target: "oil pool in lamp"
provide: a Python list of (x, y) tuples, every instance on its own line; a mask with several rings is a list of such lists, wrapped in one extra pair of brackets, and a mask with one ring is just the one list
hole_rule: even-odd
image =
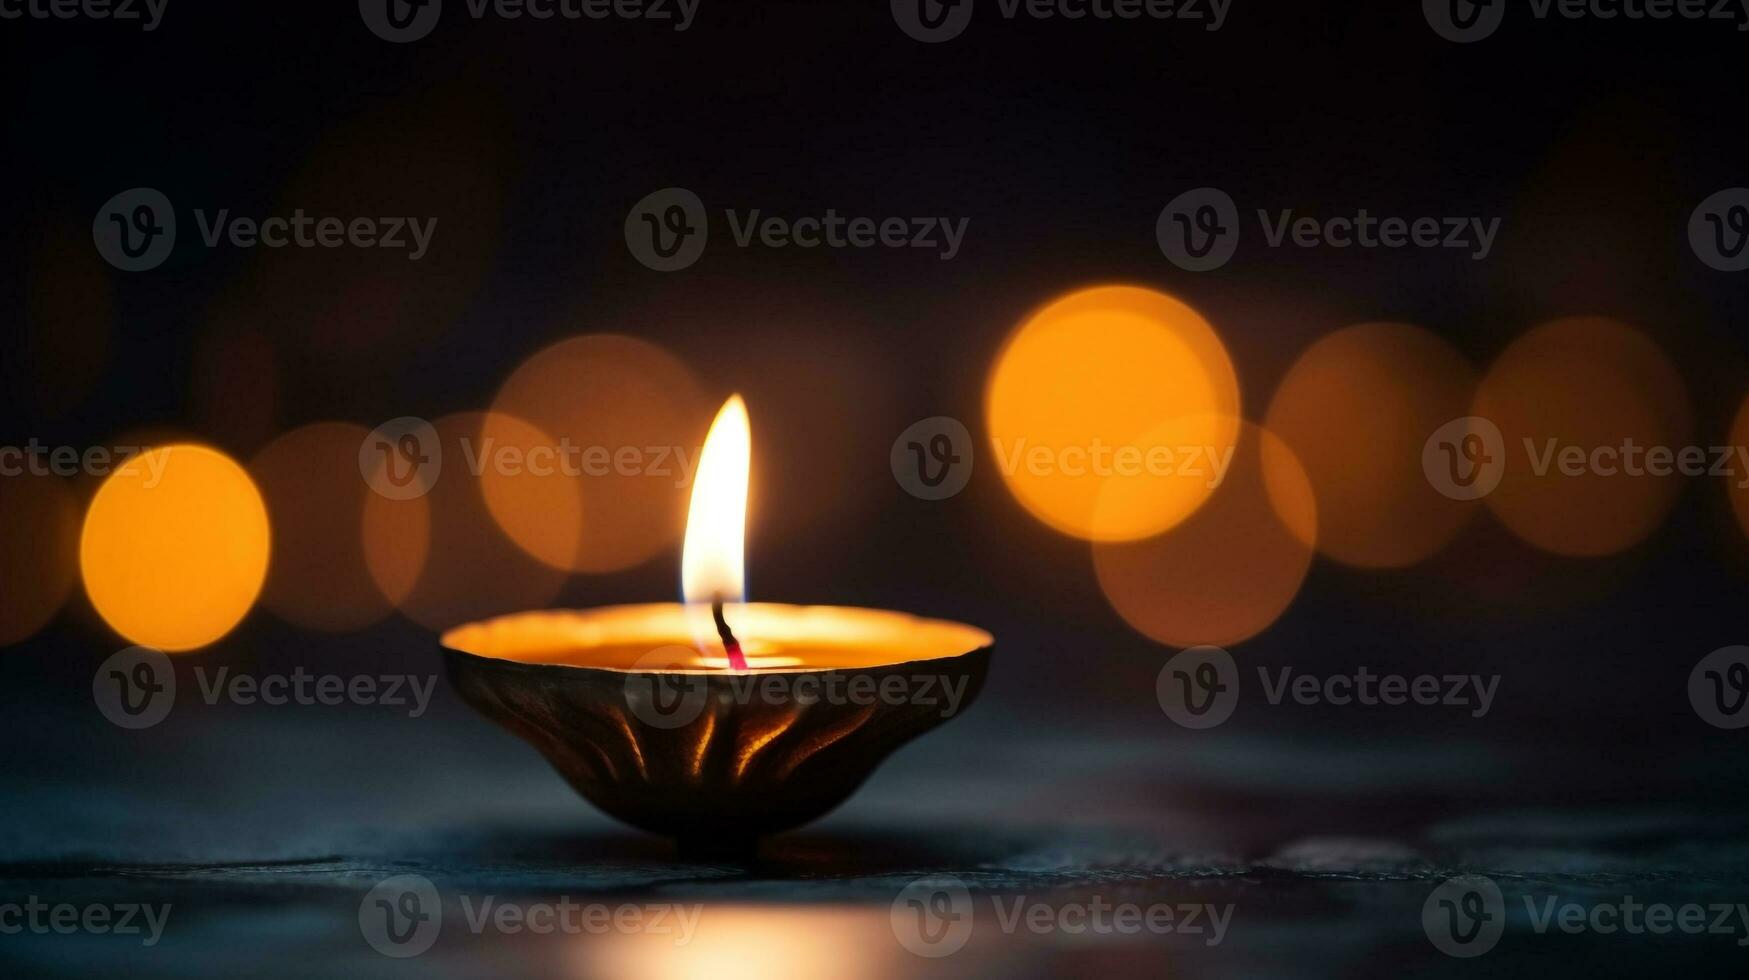
[(870, 609), (744, 602), (744, 545), (751, 449), (750, 422), (742, 399), (735, 395), (719, 412), (706, 441), (694, 483), (682, 559), (683, 602), (518, 614), (456, 628), (442, 636), (451, 682), (474, 707), (534, 744), (582, 796), (625, 823), (678, 839), (683, 854), (738, 855), (750, 853), (759, 837), (805, 824), (843, 803), (892, 750), (964, 711), (980, 690), (990, 664), (991, 634), (965, 625)]

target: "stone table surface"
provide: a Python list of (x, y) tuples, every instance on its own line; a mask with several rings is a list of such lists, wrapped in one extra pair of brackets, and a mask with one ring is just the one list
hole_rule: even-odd
[[(170, 906), (159, 938), (24, 928), (0, 936), (0, 973), (7, 976), (250, 977), (797, 977), (1142, 975), (1259, 977), (1500, 974), (1742, 975), (1749, 960), (1749, 832), (1734, 755), (1518, 739), (1509, 744), (1395, 737), (1266, 737), (1173, 729), (1060, 731), (999, 710), (980, 710), (898, 753), (845, 807), (815, 825), (771, 840), (753, 863), (682, 862), (665, 842), (615, 825), (574, 795), (530, 748), (446, 700), (420, 723), (368, 711), (309, 713), (210, 708), (144, 732), (123, 732), (86, 713), (14, 710), (0, 841), (0, 905)], [(437, 895), (436, 940), (420, 956), (383, 956), (366, 938), (378, 883), (410, 874), (430, 882)], [(1503, 936), (1479, 958), (1450, 957), (1435, 947), (1422, 913), (1451, 917), (1433, 893), (1448, 877), (1483, 875), (1499, 889), (1499, 904), (1475, 906), (1502, 922)], [(1595, 926), (1625, 903), (1718, 906), (1730, 913), (1698, 933), (1607, 932), (1538, 922), (1572, 904)], [(575, 917), (573, 929), (534, 930), (542, 907), (653, 915), (658, 907), (675, 926), (606, 931)], [(937, 922), (971, 931), (930, 933), (964, 947), (947, 956), (917, 955), (918, 895), (941, 887)], [(1146, 928), (1164, 906), (1180, 928)]]

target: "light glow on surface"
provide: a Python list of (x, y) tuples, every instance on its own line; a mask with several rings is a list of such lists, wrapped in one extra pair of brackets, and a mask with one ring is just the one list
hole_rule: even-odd
[(696, 932), (680, 943), (675, 935), (654, 932), (620, 931), (591, 936), (574, 947), (578, 975), (611, 980), (867, 980), (903, 974), (909, 969), (903, 948), (894, 940), (887, 912), (863, 908), (717, 905), (700, 909)]

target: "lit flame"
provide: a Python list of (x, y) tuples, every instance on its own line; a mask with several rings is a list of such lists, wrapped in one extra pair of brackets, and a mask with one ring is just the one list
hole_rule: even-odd
[(749, 417), (743, 400), (738, 394), (727, 401), (713, 423), (702, 452), (691, 497), (682, 561), (682, 592), (687, 605), (745, 602), (745, 529), (749, 481), (751, 442)]

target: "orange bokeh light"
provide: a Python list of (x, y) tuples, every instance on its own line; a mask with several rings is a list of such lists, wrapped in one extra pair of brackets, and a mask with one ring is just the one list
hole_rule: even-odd
[(1277, 620), (1298, 593), (1309, 570), (1318, 530), (1318, 512), (1311, 482), (1290, 449), (1281, 440), (1259, 427), (1245, 422), (1231, 455), (1224, 479), (1207, 502), (1180, 525), (1160, 535), (1140, 541), (1095, 543), (1093, 547), (1098, 582), (1112, 606), (1133, 628), (1159, 642), (1176, 647), (1235, 644), (1262, 632)]
[[(1727, 481), (1728, 491), (1733, 511), (1740, 526), (1749, 534), (1749, 487), (1742, 486), (1742, 481), (1747, 474), (1737, 474), (1735, 478)], [(1729, 445), (1733, 447), (1749, 447), (1749, 398), (1746, 397), (1736, 416), (1732, 427)], [(1735, 452), (1742, 452), (1742, 449), (1734, 449)]]
[(546, 564), (560, 570), (598, 573), (625, 568), (674, 549), (685, 521), (691, 464), (695, 466), (712, 409), (688, 368), (655, 344), (625, 336), (602, 334), (573, 338), (543, 349), (518, 368), (504, 384), (486, 418), (480, 445), (551, 448), (557, 456), (542, 455), (542, 468), (487, 466), (480, 476), (486, 503), (499, 526), (519, 547)]
[(1402, 324), (1378, 323), (1348, 327), (1319, 340), (1301, 355), (1274, 394), (1265, 426), (1290, 446), (1305, 470), (1318, 501), (1318, 550), (1337, 561), (1365, 568), (1399, 568), (1423, 561), (1447, 545), (1474, 512), (1474, 501), (1457, 501), (1438, 492), (1423, 473), (1422, 452), (1428, 435), (1449, 421), (1466, 415), (1474, 394), (1475, 372), (1458, 351), (1425, 329)]
[(369, 488), (358, 469), (359, 446), (370, 434), (363, 426), (332, 421), (301, 427), (277, 438), (252, 459), (250, 469), (264, 495), (278, 541), (261, 601), (280, 617), (306, 628), (343, 632), (363, 628), (388, 615), (392, 608), (367, 568), (360, 531)]
[(560, 591), (566, 574), (538, 561), (509, 541), (490, 515), (482, 491), (484, 472), (477, 478), (469, 466), (470, 455), (483, 453), (483, 432), (521, 431), (484, 413), (456, 413), (432, 422), (441, 451), (441, 466), (427, 493), (404, 500), (392, 500), (372, 491), (365, 507), (364, 536), (367, 565), (384, 593), (396, 599), (398, 607), (413, 620), (432, 629), (447, 629), (468, 621), (548, 605)]
[[(1495, 514), (1518, 537), (1543, 550), (1570, 556), (1599, 556), (1619, 552), (1645, 539), (1662, 521), (1683, 485), (1681, 476), (1603, 472), (1589, 462), (1601, 449), (1608, 469), (1619, 470), (1625, 465), (1622, 450), (1631, 443), (1642, 455), (1653, 446), (1678, 452), (1691, 437), (1692, 412), (1683, 380), (1661, 349), (1643, 334), (1619, 322), (1600, 318), (1567, 318), (1541, 326), (1520, 337), (1501, 354), (1482, 381), (1472, 414), (1491, 420), (1500, 429), (1507, 457), (1499, 486), (1484, 499)], [(1566, 472), (1561, 464), (1562, 454), (1578, 451), (1587, 461)]]
[(111, 627), (132, 642), (171, 652), (187, 651), (208, 645), (225, 635), (247, 614), (260, 593), (268, 567), (271, 544), (269, 520), (261, 495), (246, 471), (226, 455), (201, 445), (177, 444), (151, 450), (116, 470), (99, 488), (86, 514), (80, 544), (80, 564), (86, 590), (96, 610)]
[(34, 635), (50, 621), (62, 607), (77, 577), (78, 511), (72, 492), (61, 478), (47, 475), (23, 474), (0, 477), (0, 580), (6, 584), (0, 591), (0, 646), (15, 644)]
[(1007, 342), (995, 362), (986, 388), (985, 411), (993, 457), (1009, 489), (1033, 516), (1065, 534), (1089, 540), (1123, 541), (1150, 537), (1184, 520), (1209, 498), (1206, 483), (1146, 462), (1165, 459), (1183, 449), (1231, 445), (1236, 429), (1240, 395), (1231, 359), (1211, 325), (1194, 310), (1168, 295), (1137, 287), (1107, 286), (1083, 290), (1053, 302), (1031, 315)]

